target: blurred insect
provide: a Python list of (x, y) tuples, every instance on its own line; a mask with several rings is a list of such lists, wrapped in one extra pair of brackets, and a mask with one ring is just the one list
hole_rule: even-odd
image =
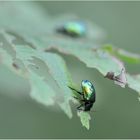
[(126, 75), (125, 72), (125, 68), (121, 68), (123, 69), (121, 70), (120, 74), (115, 76), (115, 73), (110, 71), (110, 72), (107, 73), (105, 77), (106, 78), (107, 78), (114, 81), (115, 83), (115, 84), (119, 85), (124, 88), (127, 83)]
[(69, 22), (65, 23), (62, 27), (57, 28), (57, 32), (62, 33), (66, 35), (68, 35), (72, 37), (80, 37), (84, 35), (85, 35), (86, 31), (86, 28), (84, 23), (82, 22), (74, 21)]
[(71, 89), (77, 92), (82, 98), (80, 99), (76, 97), (73, 97), (77, 99), (81, 102), (81, 105), (77, 107), (78, 110), (89, 111), (90, 111), (93, 106), (94, 102), (95, 102), (95, 98), (96, 94), (95, 89), (93, 85), (90, 81), (86, 80), (83, 80), (81, 83), (82, 92), (80, 92), (75, 89), (71, 87), (68, 87)]

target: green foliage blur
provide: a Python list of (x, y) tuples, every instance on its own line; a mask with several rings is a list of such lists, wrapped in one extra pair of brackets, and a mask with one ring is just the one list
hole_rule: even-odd
[[(61, 55), (65, 59), (74, 82), (80, 85), (81, 80), (88, 79), (94, 82), (96, 88), (97, 96), (97, 100), (95, 104), (97, 111), (91, 113), (92, 120), (91, 121), (91, 127), (89, 131), (82, 127), (79, 120), (76, 115), (76, 106), (72, 103), (71, 105), (73, 110), (74, 116), (71, 120), (63, 113), (56, 108), (58, 107), (54, 107), (54, 109), (38, 104), (28, 96), (30, 88), (26, 80), (18, 77), (9, 71), (4, 66), (0, 65), (0, 128), (0, 138), (140, 138), (140, 132), (139, 134), (140, 127), (139, 123), (140, 117), (140, 103), (137, 99), (137, 93), (134, 91), (126, 87), (125, 89), (120, 88), (116, 85), (112, 84), (112, 81), (104, 79), (97, 70), (88, 68), (81, 62), (71, 56)], [(36, 4), (40, 6), (41, 9), (47, 12), (52, 16), (55, 16), (59, 14), (70, 13), (75, 14), (84, 19), (90, 19), (105, 30), (108, 36), (104, 43), (110, 43), (121, 48), (128, 50), (133, 52), (140, 53), (139, 42), (140, 27), (139, 29), (140, 21), (139, 17), (140, 7), (140, 2), (70, 2), (53, 2), (45, 1), (43, 2), (32, 2), (32, 4)], [(134, 66), (129, 64), (125, 64), (127, 71), (131, 73), (138, 73), (140, 70), (140, 66), (138, 65)], [(17, 5), (23, 3), (21, 2), (17, 2)]]

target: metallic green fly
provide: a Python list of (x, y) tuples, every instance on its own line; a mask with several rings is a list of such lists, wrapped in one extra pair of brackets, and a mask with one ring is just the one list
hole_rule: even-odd
[(85, 23), (76, 21), (70, 21), (72, 22), (68, 22), (66, 23), (62, 26), (58, 28), (57, 27), (57, 32), (62, 33), (66, 35), (68, 35), (72, 37), (80, 37), (85, 35), (86, 33), (86, 28)]
[(81, 84), (82, 92), (80, 92), (75, 89), (71, 87), (68, 87), (71, 89), (75, 91), (81, 96), (82, 96), (82, 99), (80, 99), (76, 97), (75, 98), (79, 100), (81, 103), (81, 105), (77, 107), (78, 110), (89, 111), (90, 111), (90, 110), (93, 106), (93, 105), (95, 102), (96, 98), (96, 94), (95, 89), (93, 85), (90, 81), (86, 80), (82, 80)]

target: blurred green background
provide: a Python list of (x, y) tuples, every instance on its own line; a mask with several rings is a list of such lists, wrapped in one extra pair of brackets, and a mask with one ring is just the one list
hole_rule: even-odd
[[(138, 100), (138, 94), (132, 90), (126, 87), (125, 89), (119, 87), (113, 84), (113, 82), (103, 78), (97, 70), (86, 68), (86, 66), (73, 57), (62, 55), (65, 59), (74, 81), (79, 86), (82, 79), (89, 79), (95, 84), (97, 95), (97, 99), (94, 108), (98, 112), (91, 112), (91, 127), (89, 131), (82, 127), (79, 119), (76, 114), (76, 106), (78, 105), (71, 104), (74, 115), (71, 120), (61, 111), (54, 108), (46, 107), (37, 103), (28, 96), (28, 93), (30, 89), (28, 82), (12, 73), (2, 65), (0, 65), (0, 138), (140, 138), (140, 103)], [(121, 48), (134, 52), (140, 53), (139, 43), (140, 41), (140, 20), (139, 16), (140, 10), (140, 2), (96, 2), (73, 2), (54, 2), (45, 1), (43, 2), (32, 2), (38, 5), (52, 16), (59, 14), (70, 13), (75, 14), (84, 19), (90, 19), (106, 31), (108, 36), (104, 43), (111, 43)], [(131, 73), (140, 73), (140, 65), (135, 66), (126, 64), (127, 71)]]

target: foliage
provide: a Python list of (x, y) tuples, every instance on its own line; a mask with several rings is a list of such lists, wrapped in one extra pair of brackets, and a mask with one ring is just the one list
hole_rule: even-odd
[[(68, 116), (70, 119), (72, 116), (71, 108), (69, 102), (70, 101), (76, 102), (74, 100), (72, 91), (67, 87), (70, 85), (75, 85), (72, 81), (71, 77), (64, 60), (57, 52), (59, 52), (67, 55), (71, 55), (86, 64), (86, 66), (92, 68), (96, 68), (104, 77), (108, 72), (112, 72), (116, 75), (119, 75), (123, 69), (125, 69), (124, 65), (122, 61), (133, 64), (140, 63), (140, 55), (131, 53), (121, 49), (113, 47), (112, 45), (103, 46), (102, 41), (105, 36), (104, 32), (97, 26), (88, 21), (85, 21), (87, 25), (87, 31), (86, 36), (78, 38), (73, 38), (68, 36), (64, 34), (57, 33), (56, 29), (66, 21), (76, 20), (80, 20), (78, 17), (70, 15), (65, 15), (57, 17), (51, 17), (43, 12), (35, 5), (28, 3), (28, 5), (24, 3), (20, 4), (12, 2), (10, 6), (6, 2), (1, 2), (0, 9), (0, 20), (1, 18), (0, 27), (0, 63), (4, 64), (11, 70), (17, 74), (25, 78), (29, 81), (31, 89), (30, 96), (40, 103), (41, 103), (47, 106), (50, 105), (58, 105)], [(139, 93), (140, 93), (140, 76), (138, 75), (134, 76), (124, 72), (119, 79), (123, 83), (122, 76), (126, 78), (128, 86)], [(79, 116), (83, 125), (89, 130), (89, 121), (91, 118), (89, 112), (78, 112), (78, 116)], [(44, 68), (45, 74), (41, 72)], [(119, 85), (121, 84), (114, 82)]]

